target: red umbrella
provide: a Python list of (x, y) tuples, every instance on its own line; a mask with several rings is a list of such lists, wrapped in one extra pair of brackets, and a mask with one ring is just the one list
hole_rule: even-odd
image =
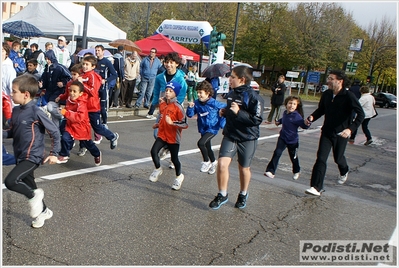
[(161, 34), (157, 34), (135, 42), (136, 45), (141, 48), (142, 52), (139, 54), (144, 54), (149, 55), (151, 48), (157, 48), (157, 56), (165, 55), (172, 52), (177, 52), (180, 57), (184, 57), (189, 60), (199, 61), (200, 57), (199, 55), (195, 53), (181, 45)]

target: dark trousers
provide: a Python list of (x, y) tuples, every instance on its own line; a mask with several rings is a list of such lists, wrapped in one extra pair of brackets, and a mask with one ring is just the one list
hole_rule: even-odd
[[(368, 128), (368, 125), (371, 118), (366, 118), (368, 119), (364, 119), (362, 123), (362, 130), (364, 134), (365, 135), (367, 140), (371, 140), (372, 139), (371, 134)], [(358, 129), (356, 129), (351, 135), (350, 139), (355, 139), (355, 137), (357, 134)]]
[(107, 90), (103, 87), (99, 90), (100, 104), (101, 110), (101, 114), (102, 124), (107, 124), (107, 123), (108, 113), (107, 115), (108, 109), (107, 105), (108, 99), (108, 90)]
[(204, 162), (208, 162), (209, 160), (213, 163), (216, 159), (214, 155), (214, 153), (211, 147), (211, 140), (215, 135), (211, 133), (204, 133), (206, 134), (200, 136), (202, 137), (198, 140), (197, 145), (201, 152), (203, 159)]
[(89, 112), (89, 115), (90, 123), (95, 133), (105, 137), (106, 139), (111, 141), (112, 140), (116, 137), (114, 133), (112, 132), (107, 128), (100, 122), (100, 112)]
[(292, 172), (295, 173), (299, 173), (300, 171), (299, 159), (298, 158), (297, 152), (299, 145), (298, 143), (292, 144), (287, 144), (284, 140), (279, 137), (277, 143), (276, 147), (273, 154), (272, 158), (267, 166), (266, 171), (270, 171), (273, 175), (276, 172), (279, 161), (280, 158), (283, 152), (287, 147), (289, 155), (289, 156), (292, 163)]
[(170, 144), (166, 142), (159, 138), (156, 138), (156, 139), (151, 149), (151, 156), (154, 164), (157, 169), (161, 167), (160, 161), (159, 152), (164, 146), (167, 146), (170, 152), (171, 158), (171, 160), (175, 167), (175, 173), (178, 177), (181, 173), (181, 164), (179, 160), (178, 156), (180, 145), (181, 144)]
[(346, 174), (349, 170), (346, 159), (344, 155), (347, 143), (347, 139), (341, 137), (336, 135), (329, 137), (322, 134), (319, 141), (319, 145), (317, 153), (317, 158), (312, 170), (311, 181), (311, 187), (315, 188), (319, 191), (323, 189), (323, 185), (326, 172), (327, 165), (327, 161), (329, 154), (332, 148), (334, 160), (338, 167), (341, 176), (342, 175)]
[[(65, 131), (62, 133), (61, 140), (61, 150), (59, 154), (61, 156), (70, 156), (70, 152), (72, 149), (75, 141), (69, 132)], [(94, 142), (90, 139), (91, 140), (80, 140), (80, 147), (85, 147), (90, 152), (92, 156), (96, 157), (100, 156), (100, 151)]]
[(276, 121), (279, 120), (280, 116), (280, 109), (281, 105), (277, 105), (271, 104), (271, 109), (268, 116), (267, 120), (268, 122), (272, 122), (273, 118), (274, 113), (275, 115), (274, 117)]
[[(10, 190), (24, 195), (29, 199), (34, 197), (34, 191), (37, 187), (34, 176), (34, 170), (39, 167), (39, 165), (27, 160), (25, 160), (18, 163), (10, 172), (6, 177), (4, 182), (6, 187)], [(43, 198), (43, 212), (46, 208)]]
[(124, 100), (125, 105), (130, 106), (131, 104), (133, 99), (134, 89), (136, 85), (136, 79), (132, 79), (134, 80), (127, 80), (123, 81), (124, 93), (124, 97), (123, 102)]

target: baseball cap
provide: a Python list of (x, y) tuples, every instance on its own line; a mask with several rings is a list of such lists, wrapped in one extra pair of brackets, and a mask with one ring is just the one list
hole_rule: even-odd
[(171, 80), (168, 84), (167, 82), (166, 88), (170, 88), (175, 92), (176, 96), (178, 96), (180, 92), (181, 86), (178, 82), (172, 80), (172, 82)]
[(60, 36), (59, 35), (58, 40), (62, 40), (62, 41), (66, 42), (66, 38), (64, 36)]

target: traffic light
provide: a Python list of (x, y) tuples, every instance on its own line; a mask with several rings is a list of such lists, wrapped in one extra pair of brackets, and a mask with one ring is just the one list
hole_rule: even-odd
[(209, 49), (209, 50), (214, 53), (217, 53), (218, 47), (218, 33), (216, 29), (216, 27), (215, 26), (211, 32)]
[(222, 41), (226, 39), (226, 35), (224, 34), (225, 33), (219, 32), (217, 34), (217, 42), (218, 46), (221, 45), (222, 45)]

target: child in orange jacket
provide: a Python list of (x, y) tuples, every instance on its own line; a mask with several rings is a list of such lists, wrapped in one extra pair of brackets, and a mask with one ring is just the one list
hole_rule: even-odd
[(176, 96), (180, 94), (181, 85), (175, 81), (171, 80), (166, 86), (165, 93), (165, 97), (159, 99), (159, 107), (160, 117), (159, 122), (154, 124), (153, 129), (158, 128), (158, 135), (151, 149), (151, 156), (154, 162), (155, 168), (149, 178), (151, 182), (156, 182), (162, 173), (160, 162), (159, 152), (166, 144), (170, 152), (172, 162), (175, 166), (176, 178), (172, 186), (172, 189), (179, 190), (184, 179), (184, 176), (181, 172), (181, 165), (178, 156), (181, 138), (182, 130), (188, 128), (187, 119), (182, 105), (177, 101)]

